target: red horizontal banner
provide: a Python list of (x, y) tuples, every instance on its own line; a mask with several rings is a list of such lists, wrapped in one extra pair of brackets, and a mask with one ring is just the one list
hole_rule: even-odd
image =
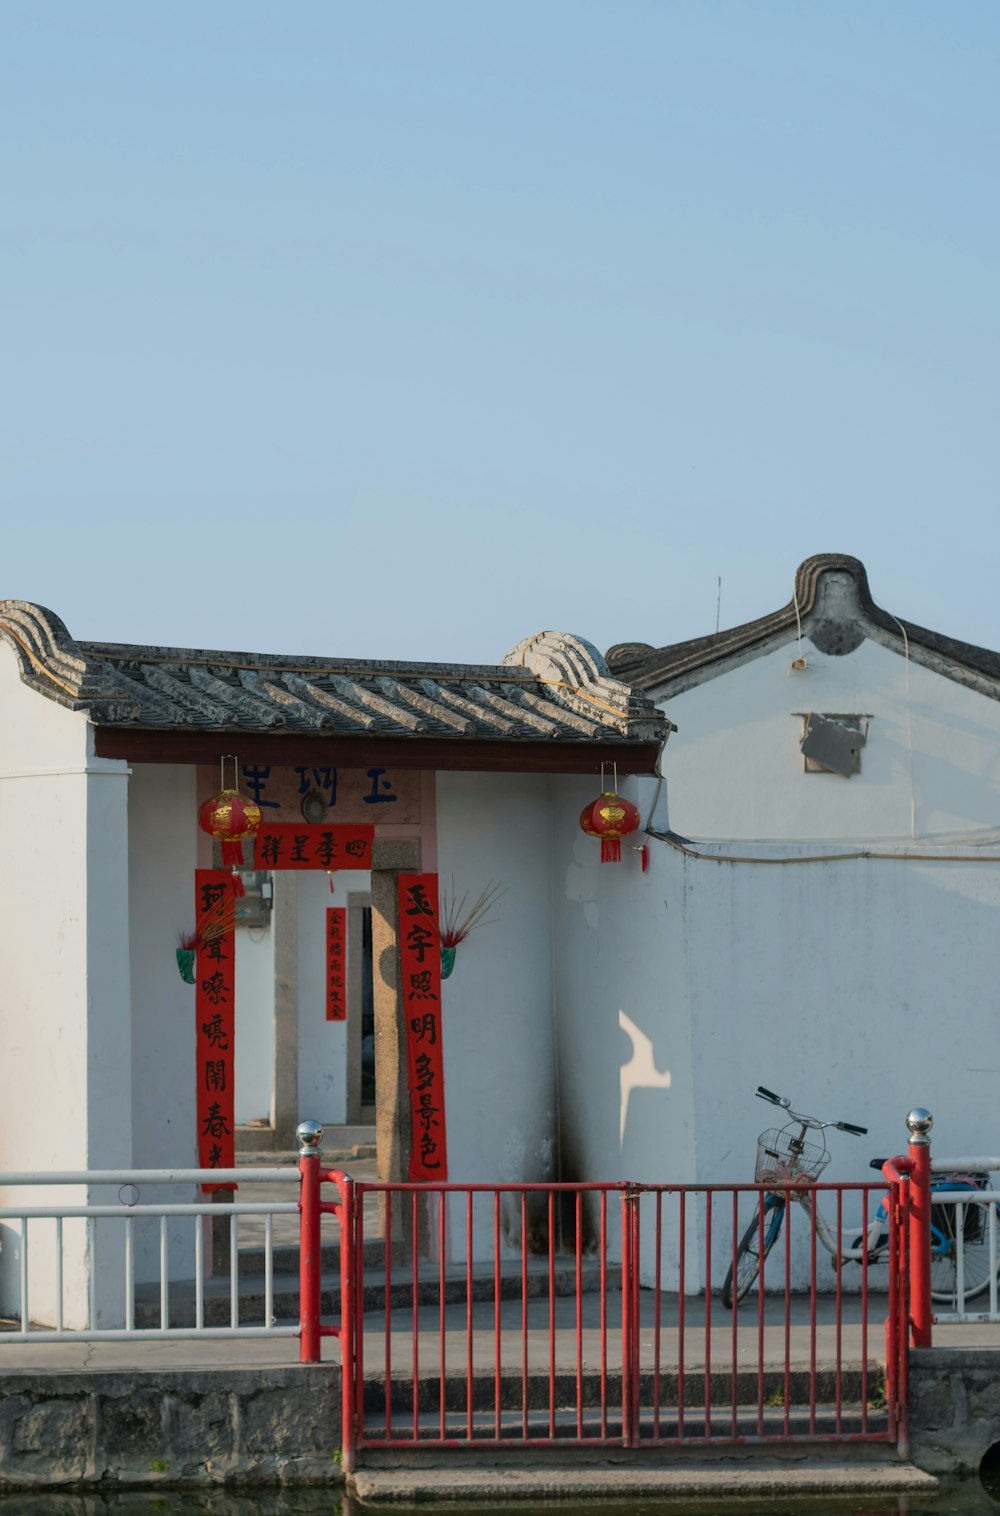
[(328, 908), (326, 940), (327, 952), (326, 979), (326, 1019), (333, 1021), (346, 1020), (347, 1012), (345, 967), (346, 963), (346, 910), (342, 908)]
[(438, 879), (435, 873), (415, 874), (398, 875), (399, 931), (402, 991), (407, 1038), (408, 1076), (411, 1107), (411, 1148), (409, 1181), (448, 1181), (440, 1004), (441, 992), (441, 955), (438, 912)]
[(263, 823), (259, 827), (255, 837), (254, 864), (255, 869), (317, 869), (330, 871), (350, 869), (367, 870), (371, 868), (374, 824), (334, 825), (299, 823)]

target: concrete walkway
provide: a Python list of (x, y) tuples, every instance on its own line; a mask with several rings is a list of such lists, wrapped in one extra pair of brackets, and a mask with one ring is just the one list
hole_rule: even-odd
[[(655, 1359), (654, 1293), (641, 1291), (640, 1353), (643, 1370), (658, 1364), (662, 1375), (676, 1374), (683, 1353), (684, 1371), (729, 1370), (781, 1369), (786, 1357), (785, 1298), (767, 1296), (762, 1345), (758, 1333), (755, 1295), (743, 1303), (734, 1319), (716, 1295), (710, 1300), (707, 1336), (704, 1297), (685, 1298), (683, 1344), (680, 1331), (680, 1301), (675, 1293), (660, 1296), (659, 1358)], [(201, 1368), (228, 1365), (250, 1368), (298, 1362), (298, 1342), (295, 1338), (38, 1344), (5, 1341), (0, 1329), (0, 1363), (10, 1372), (78, 1372), (83, 1369)], [(844, 1293), (839, 1337), (833, 1294), (819, 1296), (816, 1330), (810, 1328), (808, 1295), (793, 1295), (789, 1301), (788, 1358), (793, 1369), (875, 1366), (884, 1356), (885, 1295), (870, 1291), (868, 1334), (861, 1325), (861, 1297)], [(412, 1302), (412, 1269), (407, 1265), (390, 1269), (390, 1294), (404, 1303), (390, 1313), (387, 1332), (382, 1300), (368, 1302), (363, 1344), (364, 1363), (371, 1372), (385, 1374), (387, 1352), (392, 1375), (412, 1375), (416, 1324), (419, 1361), (432, 1373), (440, 1366), (440, 1311), (437, 1300), (438, 1265), (423, 1262), (419, 1275), (434, 1303), (419, 1305), (415, 1323)], [(522, 1320), (527, 1322), (529, 1372), (544, 1375), (550, 1368), (550, 1340), (545, 1258), (529, 1260), (531, 1297), (522, 1311), (516, 1260), (504, 1263), (505, 1295), (500, 1311), (501, 1368), (520, 1374)], [(483, 1372), (494, 1365), (494, 1309), (491, 1278), (479, 1277), (471, 1313), (464, 1300), (464, 1266), (446, 1266), (449, 1294), (461, 1297), (445, 1307), (446, 1373), (465, 1373), (470, 1334), (474, 1369)], [(586, 1282), (580, 1300), (583, 1370), (598, 1372), (603, 1358), (613, 1372), (621, 1357), (621, 1294), (610, 1288), (602, 1304), (592, 1260), (585, 1260)], [(374, 1127), (329, 1128), (322, 1161), (327, 1169), (342, 1168), (358, 1181), (375, 1183)], [(555, 1301), (555, 1368), (560, 1372), (576, 1371), (576, 1309), (572, 1260), (560, 1259), (563, 1292)], [(976, 1323), (935, 1328), (935, 1344), (944, 1347), (1000, 1347), (1000, 1325)], [(296, 1191), (286, 1182), (241, 1184), (240, 1201), (289, 1200)], [(250, 1217), (240, 1220), (239, 1247), (245, 1259), (264, 1245), (264, 1220)], [(273, 1217), (274, 1247), (298, 1247), (298, 1216)], [(295, 1166), (296, 1153), (240, 1153), (239, 1166)], [(329, 1272), (323, 1277), (327, 1319), (339, 1312), (339, 1277)], [(367, 1195), (364, 1210), (365, 1238), (378, 1237), (378, 1197)], [(206, 1295), (229, 1298), (228, 1275), (206, 1280)], [(339, 1230), (334, 1217), (323, 1219), (324, 1251), (337, 1246)], [(365, 1270), (369, 1293), (385, 1283), (384, 1266)], [(337, 1340), (323, 1339), (323, 1361), (339, 1361)], [(295, 1274), (276, 1275), (276, 1288), (297, 1291)], [(259, 1281), (241, 1279), (241, 1295), (254, 1299)]]

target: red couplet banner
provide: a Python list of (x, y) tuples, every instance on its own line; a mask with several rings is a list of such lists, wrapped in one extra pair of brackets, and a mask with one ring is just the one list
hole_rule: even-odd
[(255, 836), (254, 865), (255, 869), (316, 869), (329, 871), (349, 869), (367, 870), (371, 868), (375, 825), (332, 825), (303, 823), (272, 823), (262, 822)]
[(412, 1127), (409, 1181), (447, 1181), (446, 1133), (440, 1004), (441, 992), (441, 953), (439, 932), (438, 877), (435, 873), (398, 875), (401, 981), (407, 1036), (408, 1075)]
[[(198, 926), (196, 981), (196, 1072), (199, 1166), (203, 1168), (233, 1168), (235, 1164), (234, 1130), (235, 922), (233, 874), (227, 870), (196, 870), (196, 919)], [(229, 1186), (205, 1185), (210, 1190)]]
[(326, 943), (327, 954), (326, 971), (327, 996), (326, 1001), (326, 1019), (333, 1021), (346, 1020), (347, 1013), (345, 963), (346, 910), (342, 908), (328, 908), (326, 915), (327, 920)]

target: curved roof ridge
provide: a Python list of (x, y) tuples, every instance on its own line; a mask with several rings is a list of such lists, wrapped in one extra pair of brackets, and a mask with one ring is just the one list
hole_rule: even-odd
[(101, 663), (72, 638), (65, 624), (54, 612), (40, 605), (20, 600), (0, 600), (0, 639), (13, 650), (22, 680), (37, 691), (71, 707), (89, 706), (95, 701), (128, 701), (117, 681), (109, 682)]
[(942, 659), (1000, 682), (1000, 653), (938, 633), (882, 609), (871, 596), (867, 571), (861, 559), (843, 553), (823, 553), (808, 557), (796, 570), (792, 599), (777, 611), (707, 636), (656, 648), (649, 644), (622, 642), (610, 647), (606, 656), (611, 673), (640, 689), (648, 689), (695, 673), (749, 651), (801, 623), (804, 629), (818, 606), (822, 581), (827, 574), (847, 574), (852, 579), (859, 609), (869, 622), (897, 640), (925, 649)]

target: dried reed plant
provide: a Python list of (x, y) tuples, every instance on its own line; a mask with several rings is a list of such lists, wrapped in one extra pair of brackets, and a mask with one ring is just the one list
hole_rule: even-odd
[(490, 912), (506, 891), (506, 886), (501, 883), (491, 880), (470, 907), (468, 891), (459, 899), (452, 879), (451, 891), (442, 891), (439, 936), (442, 947), (455, 948), (477, 927), (488, 923)]

